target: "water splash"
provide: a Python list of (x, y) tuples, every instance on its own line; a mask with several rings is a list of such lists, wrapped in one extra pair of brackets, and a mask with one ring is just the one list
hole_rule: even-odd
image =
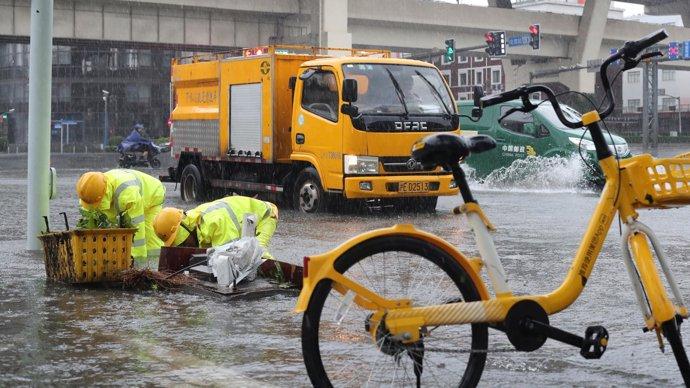
[(590, 193), (594, 191), (586, 178), (588, 174), (588, 168), (581, 159), (579, 155), (574, 154), (569, 158), (557, 156), (551, 157), (528, 157), (524, 159), (517, 159), (509, 166), (496, 169), (487, 176), (482, 178), (478, 177), (473, 169), (466, 165), (462, 166), (466, 170), (471, 188), (477, 190), (492, 191), (505, 190), (515, 192), (565, 192)]

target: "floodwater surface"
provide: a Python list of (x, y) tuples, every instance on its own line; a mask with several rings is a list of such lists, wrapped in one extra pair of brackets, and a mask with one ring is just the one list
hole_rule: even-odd
[[(295, 297), (280, 295), (252, 301), (226, 302), (207, 297), (177, 293), (82, 289), (46, 282), (42, 254), (25, 252), (26, 204), (25, 166), (3, 156), (0, 160), (0, 197), (2, 201), (0, 223), (0, 385), (136, 385), (309, 386), (302, 360), (300, 335), (301, 315), (292, 313)], [(620, 253), (618, 227), (615, 222), (609, 233), (601, 255), (581, 297), (567, 310), (551, 317), (551, 324), (582, 336), (587, 326), (603, 325), (610, 333), (609, 349), (601, 360), (584, 360), (578, 349), (549, 340), (541, 349), (531, 353), (512, 352), (504, 334), (490, 330), (489, 354), (481, 386), (665, 386), (682, 384), (671, 350), (660, 353), (655, 334), (642, 332), (643, 323)], [(520, 293), (546, 293), (558, 286), (564, 277), (597, 200), (596, 193), (574, 189), (571, 185), (535, 188), (518, 184), (514, 187), (487, 188), (474, 183), (475, 195), (498, 230), (494, 234), (496, 245), (514, 290)], [(471, 256), (477, 252), (465, 219), (449, 214), (460, 198), (441, 198), (435, 214), (399, 214), (386, 211), (363, 214), (302, 215), (292, 210), (282, 209), (280, 223), (270, 248), (276, 258), (297, 263), (306, 255), (321, 253), (362, 232), (399, 223), (412, 223), (449, 241)], [(642, 211), (640, 219), (655, 229), (664, 245), (683, 295), (690, 299), (690, 208)], [(76, 157), (59, 168), (58, 198), (50, 202), (53, 229), (63, 229), (58, 212), (66, 211), (73, 225), (78, 215), (74, 184), (87, 165), (105, 169), (110, 161)], [(181, 202), (173, 184), (166, 184), (168, 191), (167, 205), (189, 207)], [(682, 325), (687, 339), (688, 326)]]

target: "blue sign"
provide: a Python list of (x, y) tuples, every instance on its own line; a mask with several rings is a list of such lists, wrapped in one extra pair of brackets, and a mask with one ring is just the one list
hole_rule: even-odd
[(530, 39), (529, 35), (522, 35), (520, 36), (515, 36), (509, 37), (508, 42), (507, 42), (509, 47), (513, 47), (517, 46), (528, 45)]
[(690, 59), (690, 41), (684, 41), (683, 44), (682, 54), (683, 58), (688, 59)]
[(681, 55), (680, 57), (681, 51), (679, 46), (679, 42), (673, 41), (669, 43), (668, 48), (668, 59), (671, 60), (676, 60), (681, 59)]

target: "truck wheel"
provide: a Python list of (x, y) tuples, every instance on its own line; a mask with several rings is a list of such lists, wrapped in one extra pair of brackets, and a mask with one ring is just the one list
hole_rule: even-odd
[(311, 213), (321, 212), (327, 209), (327, 201), (326, 194), (321, 184), (317, 171), (314, 168), (310, 167), (301, 171), (298, 176), (293, 191), (293, 202), (294, 208), (302, 212)]
[(186, 202), (201, 202), (206, 196), (206, 188), (201, 177), (199, 170), (194, 164), (189, 164), (183, 169), (180, 180), (180, 191), (182, 200)]
[(423, 197), (419, 198), (415, 201), (417, 206), (417, 212), (433, 213), (436, 208), (438, 200), (438, 196), (433, 196), (431, 197)]

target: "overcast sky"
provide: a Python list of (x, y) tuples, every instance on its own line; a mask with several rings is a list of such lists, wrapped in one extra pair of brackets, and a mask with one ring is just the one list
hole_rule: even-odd
[[(633, 15), (642, 14), (644, 11), (644, 5), (631, 4), (618, 1), (613, 1), (616, 7), (625, 9), (625, 16), (629, 16)], [(460, 0), (460, 3), (465, 4), (478, 5), (487, 6), (487, 0)], [(444, 0), (450, 2), (457, 2), (452, 0)]]

